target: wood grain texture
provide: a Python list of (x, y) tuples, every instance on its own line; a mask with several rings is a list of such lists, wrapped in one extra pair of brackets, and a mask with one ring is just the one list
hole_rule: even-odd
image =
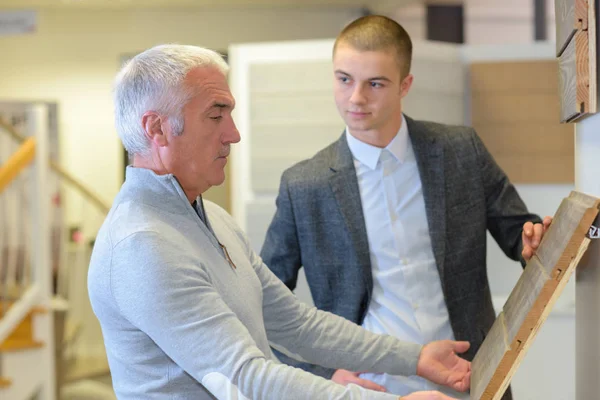
[[(573, 193), (567, 198), (563, 199), (560, 206), (555, 215), (555, 220), (545, 234), (536, 255), (539, 259), (542, 265), (546, 268), (549, 275), (552, 275), (555, 266), (559, 264), (564, 265), (574, 257), (577, 248), (573, 241), (577, 242), (578, 238), (586, 235), (593, 220), (590, 215), (597, 213), (597, 201), (595, 197), (588, 196), (582, 193)], [(587, 225), (579, 223), (582, 218), (590, 221)]]
[(575, 44), (575, 53), (576, 63), (575, 61), (576, 76), (577, 103), (582, 113), (589, 113), (593, 111), (590, 108), (590, 68), (589, 39), (588, 31), (581, 31), (581, 30), (576, 33), (574, 38)]
[(471, 389), (470, 388), (471, 399), (479, 399), (483, 397), (486, 392), (489, 383), (493, 378), (495, 372), (510, 348), (507, 338), (507, 333), (504, 313), (501, 312), (492, 326), (481, 347), (474, 358), (472, 364)]
[(533, 306), (546, 284), (551, 277), (535, 256), (528, 264), (506, 302), (503, 308), (505, 322), (507, 331), (507, 339), (509, 343), (513, 343), (521, 326), (525, 323), (526, 318), (530, 316)]
[[(501, 324), (506, 330), (506, 338), (500, 338), (497, 333), (490, 333), (475, 356), (472, 366), (473, 371), (471, 383), (471, 399), (500, 400), (522, 360), (586, 250), (590, 241), (585, 235), (598, 214), (600, 199), (573, 191), (561, 204), (555, 216), (552, 224), (541, 243), (537, 253), (545, 251), (561, 253), (553, 265), (544, 265), (541, 258), (534, 257), (527, 265), (524, 272), (494, 325)], [(571, 235), (561, 239), (562, 234)]]
[[(563, 43), (561, 51), (557, 53), (559, 60), (559, 76), (561, 99), (561, 112), (560, 116), (561, 122), (574, 122), (583, 116), (597, 111), (596, 52), (596, 13), (594, 1), (570, 0), (564, 7), (573, 7), (575, 32), (571, 34), (570, 39)], [(557, 32), (561, 30), (557, 28)]]
[(560, 101), (560, 122), (566, 122), (578, 117), (581, 113), (580, 105), (577, 102), (577, 91), (578, 87), (577, 82), (577, 70), (575, 49), (576, 47), (575, 40), (571, 40), (567, 45), (564, 51), (559, 58), (559, 71)]
[(588, 30), (588, 25), (594, 20), (589, 12), (589, 7), (593, 5), (593, 1), (583, 0), (555, 0), (556, 39), (556, 57), (560, 56), (570, 41), (577, 30)]
[(576, 0), (555, 0), (556, 39), (556, 57), (560, 56), (567, 44), (571, 39), (576, 30), (575, 21), (575, 4)]
[(589, 68), (588, 73), (588, 93), (589, 103), (587, 113), (597, 113), (597, 42), (596, 31), (597, 27), (596, 20), (596, 1), (590, 1), (589, 6), (587, 10), (588, 14), (588, 24), (587, 28), (588, 34), (588, 64)]

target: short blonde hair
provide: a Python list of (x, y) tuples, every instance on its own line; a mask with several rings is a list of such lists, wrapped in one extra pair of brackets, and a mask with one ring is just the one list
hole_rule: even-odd
[(352, 48), (362, 51), (384, 51), (391, 50), (396, 53), (399, 66), (403, 77), (407, 76), (410, 72), (412, 53), (412, 43), (410, 37), (404, 28), (399, 24), (393, 20), (384, 16), (375, 15), (371, 15), (356, 19), (344, 28), (335, 41), (333, 52), (334, 57), (337, 48), (340, 43), (349, 44)]

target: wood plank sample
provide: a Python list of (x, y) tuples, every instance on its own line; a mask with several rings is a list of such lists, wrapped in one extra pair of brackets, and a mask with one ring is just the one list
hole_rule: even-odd
[(521, 326), (524, 324), (527, 317), (539, 317), (539, 315), (529, 315), (536, 301), (542, 292), (547, 282), (551, 279), (546, 270), (541, 264), (537, 258), (534, 256), (525, 269), (503, 308), (504, 311), (508, 342), (513, 343)]
[(561, 92), (561, 104), (560, 115), (561, 121), (568, 121), (579, 116), (582, 111), (577, 99), (577, 91), (578, 87), (577, 78), (577, 66), (575, 52), (575, 40), (571, 40), (568, 44), (559, 58), (559, 77)]
[(500, 400), (540, 328), (547, 318), (554, 304), (562, 292), (575, 268), (588, 247), (590, 240), (587, 236), (600, 207), (600, 199), (576, 192), (571, 192), (568, 198), (564, 199), (559, 208), (535, 255), (528, 263), (524, 271), (474, 359), (472, 365), (471, 390), (471, 399), (488, 400)]
[(580, 0), (555, 0), (556, 39), (556, 54), (557, 58), (563, 52), (565, 47), (571, 40), (576, 31), (587, 23), (587, 2)]
[(559, 60), (559, 73), (561, 100), (561, 111), (560, 118), (561, 122), (572, 122), (589, 113), (595, 113), (597, 108), (596, 60), (595, 2), (586, 0), (556, 0), (557, 44), (557, 56)]
[[(505, 355), (510, 349), (503, 312), (501, 312), (489, 332), (482, 346), (475, 356), (472, 365), (471, 387), (470, 391), (471, 395), (471, 399), (480, 399), (483, 395), (488, 383), (493, 379), (493, 375), (500, 365)], [(475, 368), (473, 367), (485, 364), (486, 368)], [(490, 345), (484, 346), (485, 342), (490, 342), (494, 344), (493, 346)]]

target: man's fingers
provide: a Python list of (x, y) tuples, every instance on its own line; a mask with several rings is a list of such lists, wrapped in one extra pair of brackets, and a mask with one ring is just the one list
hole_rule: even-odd
[(545, 232), (547, 230), (551, 223), (553, 219), (552, 217), (548, 216), (546, 216), (543, 221), (544, 231)]
[(465, 392), (470, 386), (470, 380), (471, 372), (469, 371), (464, 378), (452, 384), (453, 389), (460, 392)]
[(533, 223), (531, 222), (526, 222), (523, 227), (523, 232), (527, 237), (531, 237), (533, 233)]
[(533, 240), (532, 241), (532, 246), (535, 250), (538, 247), (542, 237), (543, 231), (543, 226), (540, 224), (535, 224), (533, 228), (534, 232)]
[(429, 397), (427, 397), (427, 400), (455, 400), (457, 399), (448, 396), (440, 392), (434, 391), (436, 392), (431, 391), (433, 392), (427, 392), (429, 393)]
[(454, 351), (459, 354), (462, 353), (466, 352), (469, 348), (470, 347), (470, 343), (467, 341), (455, 341), (453, 347)]
[(522, 251), (522, 257), (527, 261), (531, 258), (533, 254), (532, 249), (528, 246), (524, 246), (523, 250)]
[(386, 392), (386, 390), (383, 386), (376, 384), (376, 383), (369, 380), (358, 378), (356, 378), (356, 380), (349, 383), (354, 383), (358, 385), (367, 389), (368, 389), (381, 392)]

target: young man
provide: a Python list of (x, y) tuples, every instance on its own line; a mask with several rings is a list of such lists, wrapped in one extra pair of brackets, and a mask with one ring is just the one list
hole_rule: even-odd
[[(367, 16), (352, 22), (338, 35), (333, 52), (335, 102), (347, 128), (338, 140), (309, 159), (290, 168), (282, 175), (276, 213), (268, 231), (261, 255), (266, 264), (291, 289), (295, 289), (299, 268), (304, 267), (315, 305), (320, 309), (342, 316), (374, 332), (421, 343), (442, 339), (468, 340), (472, 345), (465, 357), (471, 360), (495, 319), (486, 272), (486, 230), (490, 231), (507, 256), (515, 260), (531, 257), (550, 221), (549, 216), (542, 225), (538, 216), (529, 213), (513, 186), (488, 152), (472, 128), (413, 120), (402, 113), (402, 100), (408, 94), (414, 79), (410, 72), (412, 45), (409, 35), (394, 21), (382, 16)], [(416, 376), (405, 377), (385, 374), (363, 374), (298, 363), (282, 355), (282, 360), (340, 383), (352, 382), (402, 395), (421, 390), (442, 389)]]

